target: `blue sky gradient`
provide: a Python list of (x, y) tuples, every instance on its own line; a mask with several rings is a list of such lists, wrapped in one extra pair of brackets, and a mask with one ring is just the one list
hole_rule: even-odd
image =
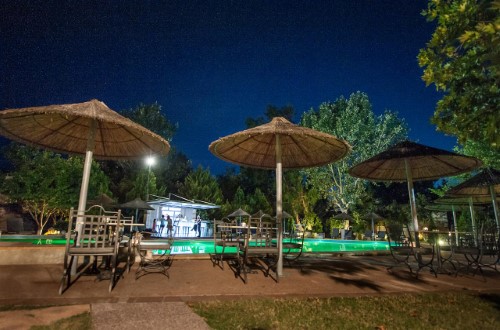
[(297, 122), (302, 113), (321, 104), (358, 91), (367, 93), (377, 115), (388, 109), (398, 112), (409, 123), (411, 140), (450, 151), (457, 140), (437, 132), (429, 120), (440, 97), (433, 86), (425, 87), (416, 58), (418, 52), (430, 38), (435, 26), (419, 14), (427, 5), (426, 1), (353, 0), (335, 1), (92, 1), (12, 1), (0, 2), (0, 109), (81, 102), (97, 98), (116, 111), (135, 107), (140, 103), (158, 102), (169, 119), (180, 124), (172, 143), (192, 160), (194, 166), (210, 167), (213, 174), (222, 173), (229, 164), (218, 159), (208, 151), (208, 144), (220, 137), (245, 129), (245, 118), (262, 116), (268, 105), (282, 106), (291, 105), (295, 108)]

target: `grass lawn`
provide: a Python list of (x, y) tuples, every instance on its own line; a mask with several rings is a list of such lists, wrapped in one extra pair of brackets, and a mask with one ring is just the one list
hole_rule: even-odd
[[(356, 297), (266, 299), (233, 300), (193, 302), (188, 305), (199, 315), (203, 317), (211, 328), (216, 329), (381, 329), (500, 329), (500, 294), (486, 294), (480, 295), (463, 292), (445, 293), (405, 294)], [(65, 329), (78, 330), (91, 329), (91, 313), (85, 313), (61, 320), (48, 326), (31, 327), (32, 330), (61, 330)], [(3, 310), (10, 310), (3, 305)], [(30, 309), (27, 305), (22, 309)]]
[(205, 318), (210, 327), (217, 329), (500, 329), (500, 295), (475, 295), (464, 293), (447, 293), (445, 294), (420, 294), (392, 295), (361, 297), (337, 297), (320, 299), (316, 298), (292, 299), (270, 299), (227, 301), (209, 301), (190, 304), (191, 308), (198, 314)]

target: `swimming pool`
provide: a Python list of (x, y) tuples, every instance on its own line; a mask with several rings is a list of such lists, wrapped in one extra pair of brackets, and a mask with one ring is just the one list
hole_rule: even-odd
[[(315, 239), (312, 238), (304, 240), (304, 244), (303, 253), (328, 253), (359, 252), (389, 251), (389, 247), (388, 242), (384, 241), (339, 240), (325, 239)], [(214, 244), (212, 239), (199, 239), (195, 240), (189, 239), (176, 239), (172, 247), (171, 253), (180, 255), (199, 254), (209, 254), (214, 253)], [(49, 237), (45, 236), (13, 235), (5, 235), (0, 238), (0, 242), (24, 243), (36, 245), (65, 245), (65, 239), (60, 236)], [(236, 252), (236, 248), (226, 248), (226, 253), (232, 253)], [(221, 252), (221, 247), (217, 247), (217, 252)]]

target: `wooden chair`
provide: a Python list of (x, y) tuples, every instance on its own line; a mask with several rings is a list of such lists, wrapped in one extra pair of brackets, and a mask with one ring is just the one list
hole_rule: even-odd
[(279, 277), (277, 274), (276, 266), (279, 256), (279, 247), (275, 243), (277, 236), (277, 229), (275, 223), (268, 223), (262, 222), (261, 226), (257, 228), (255, 234), (252, 235), (251, 228), (247, 228), (244, 233), (244, 244), (240, 246), (237, 256), (238, 258), (238, 275), (242, 276), (244, 283), (248, 282), (247, 274), (252, 272), (252, 269), (257, 268), (261, 270), (267, 278), (270, 274), (271, 270), (274, 270), (275, 276), (275, 281), (279, 283)]
[(238, 252), (239, 247), (242, 243), (241, 236), (236, 233), (235, 230), (226, 226), (236, 226), (236, 221), (228, 222), (214, 220), (213, 230), (214, 248), (214, 254), (210, 255), (214, 268), (217, 264), (221, 269), (224, 269), (224, 260), (235, 260)]
[[(132, 265), (133, 265), (135, 257), (132, 241), (134, 218), (134, 216), (126, 217), (121, 216), (119, 220), (121, 224), (120, 227), (120, 231), (119, 236), (120, 238), (119, 257), (123, 255), (122, 252), (123, 250), (126, 257), (127, 269), (127, 273), (129, 273)], [(114, 223), (115, 225), (118, 218), (113, 217), (108, 220), (110, 224)], [(104, 211), (105, 213), (112, 214), (113, 212), (108, 211)]]
[[(59, 290), (59, 295), (65, 291), (82, 275), (92, 266), (94, 271), (99, 273), (101, 278), (103, 273), (107, 271), (110, 280), (108, 292), (111, 292), (115, 284), (118, 259), (118, 254), (123, 231), (121, 221), (121, 211), (115, 212), (108, 212), (99, 206), (93, 206), (83, 214), (79, 215), (77, 210), (71, 209), (69, 215), (69, 219), (68, 230), (66, 236), (66, 243), (64, 261), (64, 269)], [(84, 258), (84, 263), (80, 265), (76, 265), (79, 256)], [(99, 269), (104, 265), (105, 269)], [(73, 274), (74, 268), (77, 271)], [(98, 263), (100, 257), (101, 264)]]

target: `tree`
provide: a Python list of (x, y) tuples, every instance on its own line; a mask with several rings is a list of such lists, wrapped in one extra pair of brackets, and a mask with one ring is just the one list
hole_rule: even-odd
[(332, 103), (328, 102), (320, 105), (317, 111), (312, 109), (302, 116), (302, 125), (331, 134), (347, 141), (352, 147), (351, 152), (343, 159), (335, 163), (320, 167), (304, 170), (308, 184), (312, 189), (316, 189), (322, 198), (328, 201), (331, 208), (341, 212), (347, 212), (356, 202), (361, 197), (366, 193), (367, 184), (365, 180), (353, 177), (348, 174), (348, 169), (354, 165), (384, 150), (393, 144), (407, 137), (407, 128), (403, 119), (398, 118), (397, 113), (386, 110), (381, 116), (374, 116), (367, 94), (358, 92), (351, 95), (349, 99), (341, 97)]
[[(16, 201), (23, 207), (24, 211), (30, 214), (38, 228), (38, 234), (42, 234), (43, 230), (47, 224), (55, 220), (56, 216), (64, 215), (70, 207), (77, 205), (80, 191), (83, 168), (83, 161), (81, 157), (74, 157), (64, 158), (60, 155), (47, 151), (43, 151), (13, 143), (7, 153), (7, 159), (13, 163), (15, 170), (9, 173), (2, 186), (2, 191), (10, 196), (10, 198)], [(102, 193), (109, 193), (108, 187), (109, 181), (96, 162), (93, 162), (89, 184), (88, 195), (90, 199)]]
[(249, 208), (249, 212), (255, 213), (261, 210), (265, 213), (269, 214), (273, 214), (271, 205), (262, 191), (258, 188), (256, 188), (253, 194), (247, 196), (248, 204)]
[[(132, 196), (144, 198), (146, 189), (147, 176), (144, 172), (145, 166), (142, 159), (138, 161), (108, 161), (102, 162), (104, 171), (109, 175), (112, 180), (112, 184), (111, 189), (120, 201), (124, 201)], [(151, 167), (150, 193), (162, 194), (166, 191), (176, 193), (178, 188), (192, 168), (190, 162), (185, 155), (179, 152), (173, 146), (166, 157), (156, 158), (156, 165)], [(170, 141), (178, 128), (178, 124), (172, 124), (162, 111), (161, 106), (157, 103), (147, 105), (141, 103), (135, 108), (122, 111), (122, 114), (130, 119)], [(155, 184), (159, 181), (159, 187)]]
[(437, 90), (442, 91), (444, 96), (438, 103), (432, 121), (443, 132), (457, 136), (460, 143), (471, 140), (487, 144), (495, 148), (500, 148), (500, 135), (498, 131), (500, 124), (500, 118), (498, 114), (500, 95), (499, 81), (500, 73), (500, 1), (483, 0), (477, 1), (452, 1), (430, 0), (427, 9), (422, 14), (431, 22), (436, 21), (437, 25), (431, 39), (427, 44), (425, 49), (421, 49), (418, 55), (419, 65), (424, 68), (423, 79), (427, 85), (435, 84)]
[(178, 128), (178, 124), (172, 124), (168, 119), (162, 112), (161, 106), (156, 102), (152, 104), (139, 104), (136, 108), (132, 109), (125, 110), (122, 112), (124, 116), (130, 118), (130, 119), (148, 129), (164, 138), (170, 142), (173, 136)]
[(484, 166), (500, 169), (500, 148), (492, 148), (491, 145), (483, 142), (468, 140), (461, 147), (457, 147), (453, 150), (458, 153), (478, 158), (482, 161)]
[(202, 169), (202, 166), (198, 166), (198, 168), (187, 176), (184, 182), (179, 189), (180, 194), (190, 199), (213, 203), (217, 205), (221, 205), (223, 201), (222, 192), (215, 177), (211, 175), (209, 170)]

